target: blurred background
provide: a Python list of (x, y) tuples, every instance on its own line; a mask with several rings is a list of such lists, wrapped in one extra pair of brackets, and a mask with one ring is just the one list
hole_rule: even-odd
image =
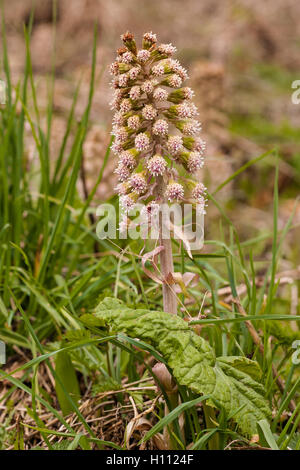
[[(194, 87), (203, 125), (203, 136), (207, 142), (207, 164), (201, 176), (210, 192), (246, 162), (272, 148), (278, 148), (280, 163), (279, 188), (280, 192), (279, 229), (282, 229), (293, 209), (299, 189), (300, 173), (300, 106), (292, 103), (292, 82), (300, 78), (300, 2), (296, 0), (178, 0), (57, 0), (55, 9), (52, 0), (4, 0), (5, 21), (10, 62), (15, 85), (24, 70), (25, 51), (23, 24), (28, 24), (31, 8), (35, 4), (35, 14), (31, 42), (33, 67), (38, 88), (38, 103), (45, 116), (49, 90), (49, 78), (55, 59), (54, 118), (52, 133), (53, 158), (55, 158), (66, 126), (66, 119), (77, 85), (81, 82), (76, 114), (79, 120), (84, 108), (88, 93), (94, 22), (99, 22), (97, 69), (97, 83), (91, 116), (91, 124), (84, 150), (84, 166), (87, 190), (92, 187), (100, 167), (110, 135), (112, 114), (109, 108), (111, 93), (107, 68), (114, 58), (116, 49), (120, 46), (120, 35), (127, 30), (134, 32), (138, 43), (144, 31), (154, 31), (162, 42), (172, 42), (178, 49), (177, 58), (189, 69), (192, 87)], [(244, 239), (272, 229), (272, 205), (275, 157), (272, 155), (252, 166), (220, 191), (217, 197)], [(115, 162), (112, 155), (94, 203), (107, 198), (113, 193), (115, 182), (112, 172)], [(294, 262), (299, 254), (298, 242), (299, 236), (300, 208), (298, 204), (294, 220), (295, 228), (291, 233), (285, 256)], [(206, 237), (212, 237), (220, 216), (212, 204), (208, 206)], [(28, 130), (28, 152), (30, 160), (36, 158), (34, 142)]]

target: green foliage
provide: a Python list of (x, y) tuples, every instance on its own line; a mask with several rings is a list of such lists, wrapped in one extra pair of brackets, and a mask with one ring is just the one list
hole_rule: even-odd
[(66, 351), (60, 351), (56, 356), (55, 366), (56, 376), (56, 384), (55, 384), (57, 396), (61, 409), (64, 415), (67, 415), (74, 411), (74, 409), (67, 398), (65, 391), (69, 393), (75, 403), (78, 404), (80, 397), (80, 391), (78, 382), (75, 370), (69, 355)]
[(289, 324), (288, 324), (284, 322), (274, 321), (270, 321), (267, 325), (267, 331), (268, 335), (272, 335), (273, 336), (277, 339), (279, 343), (283, 345), (290, 346), (293, 342), (295, 340), (300, 339), (300, 332), (298, 331), (294, 331)]
[(121, 389), (121, 385), (116, 380), (111, 377), (106, 378), (102, 377), (99, 379), (99, 383), (94, 384), (92, 390), (94, 395), (100, 394), (104, 392), (111, 391), (113, 390), (116, 391)]
[(251, 435), (256, 432), (256, 422), (270, 417), (270, 412), (268, 404), (264, 397), (264, 388), (259, 382), (261, 378), (261, 372), (257, 363), (244, 357), (215, 357), (215, 353), (207, 341), (195, 334), (186, 322), (180, 318), (166, 313), (139, 309), (135, 310), (127, 308), (123, 303), (115, 299), (108, 298), (100, 303), (95, 313), (96, 317), (102, 319), (111, 326), (113, 331), (122, 332), (150, 343), (160, 352), (167, 362), (179, 384), (188, 386), (193, 392), (210, 396), (213, 404), (219, 403), (236, 422), (244, 433)]

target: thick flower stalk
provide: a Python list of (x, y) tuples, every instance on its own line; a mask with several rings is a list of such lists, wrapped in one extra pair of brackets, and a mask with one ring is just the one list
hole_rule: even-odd
[[(203, 167), (204, 161), (205, 142), (198, 136), (202, 126), (197, 119), (198, 111), (193, 101), (194, 91), (185, 84), (188, 77), (187, 72), (173, 56), (177, 49), (171, 44), (157, 44), (156, 35), (151, 32), (143, 35), (142, 49), (138, 50), (133, 34), (128, 32), (121, 36), (124, 46), (118, 50), (116, 60), (111, 64), (110, 69), (113, 79), (114, 96), (111, 104), (115, 112), (113, 120), (113, 133), (115, 137), (112, 149), (117, 155), (119, 160), (116, 170), (120, 181), (117, 187), (124, 214), (120, 227), (125, 227), (128, 220), (126, 214), (139, 202), (143, 202), (150, 211), (154, 204), (179, 202), (194, 204), (198, 210), (205, 212), (205, 187), (196, 180), (196, 173)], [(171, 250), (170, 240), (160, 240), (165, 248), (166, 262), (165, 269), (162, 256), (162, 270), (166, 276), (173, 269), (172, 256), (166, 254)], [(171, 309), (175, 309), (174, 303)]]

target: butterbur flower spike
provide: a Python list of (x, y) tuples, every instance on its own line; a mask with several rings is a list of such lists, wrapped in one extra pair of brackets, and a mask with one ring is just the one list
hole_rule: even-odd
[(156, 34), (149, 32), (144, 34), (140, 50), (132, 33), (128, 32), (121, 36), (124, 45), (117, 51), (117, 56), (110, 69), (114, 94), (111, 104), (115, 112), (113, 120), (113, 132), (115, 139), (112, 148), (113, 152), (118, 155), (119, 163), (115, 171), (118, 175), (120, 183), (115, 190), (120, 194), (121, 203), (125, 211), (129, 211), (139, 201), (149, 208), (152, 203), (192, 202), (197, 205), (198, 210), (205, 212), (205, 189), (196, 173), (203, 167), (205, 143), (199, 136), (201, 125), (197, 119), (198, 113), (197, 108), (193, 102), (194, 91), (184, 83), (188, 78), (188, 73), (178, 60), (173, 58), (177, 48), (171, 44), (158, 44)]

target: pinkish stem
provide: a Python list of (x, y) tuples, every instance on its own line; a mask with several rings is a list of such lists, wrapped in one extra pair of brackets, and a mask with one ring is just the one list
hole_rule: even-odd
[[(172, 251), (172, 246), (171, 239), (162, 239), (161, 237), (160, 242), (164, 249), (160, 255), (160, 262), (162, 275), (164, 280), (167, 280), (169, 274), (174, 272), (173, 258)], [(177, 315), (177, 300), (175, 292), (170, 284), (170, 279), (168, 282), (164, 282), (163, 287), (163, 303), (164, 311), (173, 314)]]

